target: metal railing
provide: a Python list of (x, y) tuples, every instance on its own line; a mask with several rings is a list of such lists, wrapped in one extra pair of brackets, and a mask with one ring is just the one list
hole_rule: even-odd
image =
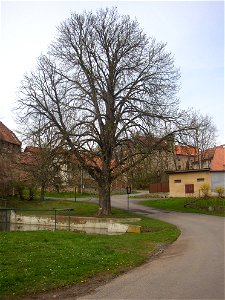
[[(56, 231), (57, 227), (57, 212), (64, 211), (68, 212), (67, 213), (68, 219), (68, 226), (70, 231), (70, 223), (71, 211), (75, 211), (74, 210), (73, 208), (55, 208), (43, 209), (25, 208), (8, 208), (4, 207), (6, 208), (0, 208), (0, 223), (2, 223), (6, 225), (10, 223), (10, 219), (11, 211), (17, 212), (18, 211), (30, 211), (39, 212), (37, 211), (45, 212), (49, 211), (50, 212), (54, 212), (54, 228)], [(31, 224), (34, 225), (36, 224)], [(26, 223), (25, 225), (27, 225)]]

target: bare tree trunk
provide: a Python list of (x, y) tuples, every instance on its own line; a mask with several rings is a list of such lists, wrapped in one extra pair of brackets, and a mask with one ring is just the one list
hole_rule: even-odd
[(19, 197), (20, 200), (24, 200), (24, 194), (23, 191), (24, 193), (24, 188), (23, 187), (19, 187), (18, 191)]
[(29, 187), (29, 201), (35, 200), (34, 199), (34, 191), (33, 187)]
[(105, 181), (105, 182), (98, 183), (99, 195), (99, 208), (97, 214), (98, 216), (102, 216), (106, 215), (107, 216), (111, 214), (111, 204), (110, 193), (110, 189), (111, 187), (109, 182)]
[(44, 200), (45, 192), (45, 184), (43, 183), (42, 182), (41, 187), (40, 200)]

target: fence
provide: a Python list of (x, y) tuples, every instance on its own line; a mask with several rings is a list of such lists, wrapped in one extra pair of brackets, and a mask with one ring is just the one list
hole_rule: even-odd
[(153, 183), (149, 185), (149, 193), (157, 193), (161, 192), (165, 193), (169, 192), (169, 183), (167, 182), (163, 182), (165, 183)]

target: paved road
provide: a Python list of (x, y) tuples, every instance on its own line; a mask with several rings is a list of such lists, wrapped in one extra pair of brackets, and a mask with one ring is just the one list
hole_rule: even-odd
[[(136, 211), (144, 213), (151, 217), (170, 222), (176, 225), (181, 229), (182, 233), (178, 240), (169, 247), (160, 257), (129, 272), (115, 279), (109, 283), (96, 289), (97, 290), (93, 293), (77, 299), (103, 299), (107, 300), (120, 299), (212, 299), (216, 300), (221, 299), (225, 299), (225, 283), (224, 262), (225, 258), (224, 231), (224, 218), (212, 216), (192, 214), (187, 214), (171, 212), (164, 212), (154, 209), (139, 206), (135, 200), (130, 200), (130, 209)], [(112, 206), (123, 208), (127, 207), (126, 196), (112, 196)]]

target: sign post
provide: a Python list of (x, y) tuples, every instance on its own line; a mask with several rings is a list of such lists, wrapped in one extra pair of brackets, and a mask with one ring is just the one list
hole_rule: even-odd
[(77, 197), (77, 189), (75, 185), (74, 192), (74, 197), (76, 203)]
[(128, 213), (130, 209), (129, 204), (129, 194), (131, 194), (131, 186), (127, 186), (126, 189), (127, 195), (128, 199), (127, 197), (128, 203), (127, 202), (128, 207)]

